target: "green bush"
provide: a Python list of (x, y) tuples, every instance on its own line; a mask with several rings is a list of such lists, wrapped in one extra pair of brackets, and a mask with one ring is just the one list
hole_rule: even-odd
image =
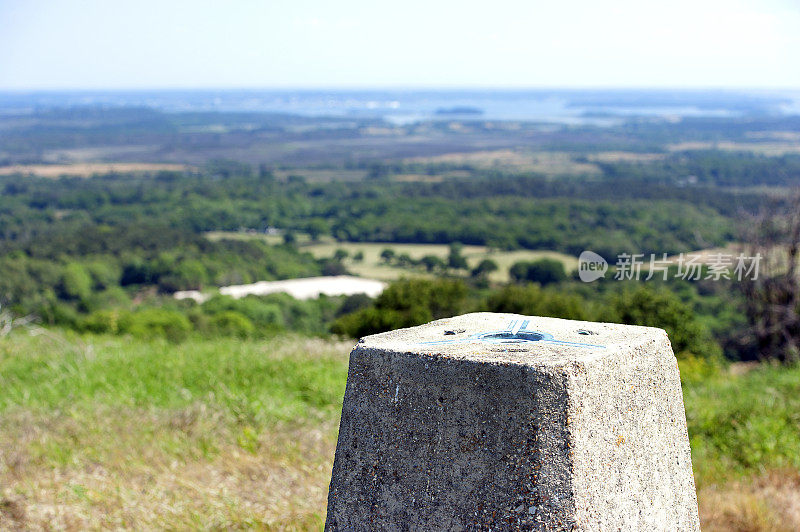
[(610, 306), (613, 313), (613, 321), (629, 324), (656, 327), (666, 329), (677, 357), (682, 358), (691, 354), (703, 357), (718, 358), (721, 354), (720, 346), (713, 340), (709, 331), (697, 318), (691, 307), (684, 303), (673, 293), (665, 289), (653, 289), (643, 286), (633, 290), (625, 290), (612, 297)]
[(422, 257), (418, 262), (423, 265), (428, 272), (432, 272), (436, 270), (441, 270), (446, 267), (446, 263), (439, 257), (435, 255), (429, 254)]
[(61, 297), (66, 300), (85, 300), (91, 295), (93, 283), (90, 275), (86, 268), (78, 263), (70, 263), (65, 266), (62, 274), (59, 286)]
[[(762, 365), (748, 373), (736, 376), (723, 373), (695, 380), (690, 379), (684, 387), (687, 420), (696, 477), (701, 484), (716, 483), (729, 476), (744, 473), (758, 474), (771, 469), (788, 469), (797, 470), (800, 465), (800, 366), (773, 367)], [(682, 377), (687, 368), (685, 362), (680, 360)]]
[(228, 336), (235, 336), (243, 338), (249, 337), (253, 335), (255, 331), (255, 327), (252, 321), (242, 314), (235, 311), (224, 311), (211, 317), (209, 323), (210, 327), (217, 335)]
[(204, 285), (208, 283), (209, 276), (206, 267), (198, 260), (182, 260), (167, 273), (159, 277), (158, 285), (160, 289), (166, 292), (174, 292), (180, 290), (197, 290), (202, 289)]
[(509, 274), (512, 279), (517, 282), (533, 282), (541, 284), (543, 286), (564, 281), (567, 277), (563, 264), (559, 261), (554, 259), (544, 258), (534, 261), (521, 261), (514, 264), (509, 270)]
[(718, 376), (724, 367), (721, 360), (697, 356), (690, 353), (684, 353), (680, 361), (680, 379), (683, 384), (699, 382), (705, 381), (711, 378)]
[(97, 309), (118, 308), (123, 308), (130, 305), (131, 300), (127, 292), (119, 286), (113, 286), (102, 291), (95, 292), (86, 300), (82, 304), (85, 310), (90, 312)]
[(121, 269), (117, 263), (112, 261), (99, 259), (87, 263), (86, 267), (90, 275), (93, 282), (93, 288), (96, 290), (105, 290), (110, 288), (119, 286), (122, 273)]
[(498, 266), (496, 262), (490, 259), (484, 259), (472, 270), (471, 274), (473, 277), (477, 277), (486, 276), (491, 273), (498, 270)]
[(111, 310), (100, 310), (92, 312), (85, 318), (81, 322), (80, 328), (84, 331), (96, 333), (104, 333), (117, 334), (119, 331), (120, 311), (113, 309)]
[[(329, 298), (324, 296), (311, 300), (300, 301), (283, 292), (264, 296), (251, 295), (240, 299), (235, 299), (228, 296), (215, 296), (200, 306), (200, 311), (210, 317), (225, 311), (235, 311), (248, 318), (255, 327), (255, 334), (263, 334), (285, 329), (308, 334), (319, 334), (327, 331), (328, 323), (333, 320), (343, 300), (339, 298)], [(202, 330), (206, 327), (211, 327), (210, 322), (196, 316), (192, 319), (198, 324), (198, 328)]]
[(135, 336), (144, 338), (161, 337), (177, 342), (186, 339), (193, 329), (191, 322), (182, 312), (161, 308), (148, 308), (122, 314), (119, 320), (119, 332), (131, 334)]
[(279, 328), (285, 328), (283, 312), (280, 305), (266, 300), (262, 297), (256, 296), (247, 296), (238, 300), (228, 296), (217, 295), (201, 305), (202, 312), (212, 316), (224, 312), (233, 311), (245, 317), (256, 327)]
[(494, 293), (489, 296), (486, 303), (487, 310), (494, 312), (511, 313), (535, 316), (545, 316), (579, 320), (591, 319), (586, 310), (587, 306), (585, 299), (575, 295), (564, 294), (554, 290), (545, 289), (535, 284), (509, 285)]
[(391, 309), (381, 309), (372, 307), (357, 312), (345, 315), (335, 321), (331, 327), (333, 333), (355, 338), (386, 331), (423, 324), (432, 320), (429, 309), (422, 307), (416, 307), (403, 311)]
[(463, 249), (463, 245), (459, 243), (453, 243), (450, 245), (449, 254), (447, 260), (447, 267), (454, 269), (467, 269), (468, 265), (466, 259), (462, 256)]
[(352, 337), (358, 337), (379, 332), (422, 324), (428, 321), (458, 314), (464, 310), (468, 287), (461, 281), (450, 280), (405, 279), (390, 284), (376, 300), (373, 307), (364, 309), (342, 316), (333, 323), (331, 329), (334, 333)]

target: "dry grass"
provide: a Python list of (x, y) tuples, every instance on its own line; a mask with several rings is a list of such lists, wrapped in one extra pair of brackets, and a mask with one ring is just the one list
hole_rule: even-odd
[[(395, 280), (407, 275), (428, 276), (422, 268), (409, 269), (386, 265), (380, 258), (380, 253), (386, 248), (392, 249), (397, 255), (408, 254), (411, 258), (418, 260), (427, 255), (434, 255), (445, 260), (450, 250), (449, 245), (439, 244), (352, 243), (339, 243), (327, 241), (318, 243), (309, 243), (301, 246), (301, 250), (311, 252), (316, 258), (332, 256), (337, 249), (344, 249), (352, 256), (359, 252), (364, 254), (364, 262), (355, 262), (349, 259), (344, 262), (349, 270), (359, 276), (387, 281)], [(483, 246), (464, 246), (462, 253), (471, 269), (485, 259), (490, 259), (496, 262), (499, 269), (488, 276), (492, 282), (509, 282), (508, 270), (516, 261), (530, 261), (546, 258), (556, 259), (564, 264), (565, 270), (569, 272), (577, 268), (577, 258), (559, 252), (526, 250), (504, 251), (493, 250)]]
[[(734, 262), (736, 256), (741, 252), (740, 245), (733, 243), (726, 246), (710, 248), (698, 250), (690, 251), (683, 254), (684, 260), (689, 261), (690, 259), (699, 264), (707, 265), (718, 260), (718, 255), (733, 257)], [(677, 264), (681, 255), (672, 255), (667, 258), (671, 264)], [(649, 261), (649, 256), (645, 258)], [(657, 256), (656, 259), (661, 258)]]
[(739, 481), (720, 486), (711, 486), (703, 488), (698, 492), (702, 530), (706, 532), (728, 531), (739, 532), (788, 532), (800, 530), (800, 473), (793, 471), (775, 471), (747, 482)]
[[(0, 443), (0, 530), (196, 529), (319, 530), (324, 522), (327, 488), (335, 445), (336, 421), (331, 419), (315, 425), (278, 425), (257, 435), (241, 429), (238, 436), (223, 414), (199, 404), (178, 411), (106, 410), (81, 421), (66, 412), (45, 416), (22, 411), (3, 419)], [(783, 470), (748, 481), (703, 487), (698, 493), (703, 531), (774, 532), (800, 530), (800, 473)], [(62, 445), (74, 451), (65, 455), (58, 452)]]
[[(352, 342), (281, 336), (269, 341), (219, 340), (190, 342), (176, 345), (160, 342), (137, 342), (109, 337), (63, 338), (60, 343), (16, 333), (0, 340), (0, 395), (7, 399), (0, 413), (0, 530), (209, 530), (214, 529), (319, 530), (323, 522), (347, 357)], [(30, 382), (25, 367), (29, 361), (40, 375)], [(165, 378), (171, 367), (181, 375), (193, 375), (191, 382), (176, 376)], [(140, 396), (130, 382), (148, 387), (148, 396)]]
[[(730, 267), (731, 273), (735, 267), (738, 256), (743, 254), (746, 258), (756, 252), (748, 251), (741, 243), (733, 242), (723, 247), (719, 247), (690, 251), (683, 254), (685, 261), (693, 260), (697, 264), (708, 265), (719, 261), (722, 254), (722, 260), (730, 259), (732, 263)], [(787, 270), (789, 254), (786, 247), (774, 246), (765, 252), (761, 250), (762, 258), (759, 263), (759, 275), (769, 274), (773, 275), (783, 273)], [(680, 255), (672, 255), (667, 258), (671, 264), (678, 264)], [(644, 268), (649, 268), (649, 256), (645, 256)]]
[(400, 174), (392, 176), (392, 181), (415, 183), (421, 182), (422, 183), (436, 183), (445, 181), (445, 176), (441, 175), (435, 175), (417, 174), (407, 173), (405, 174)]
[[(317, 258), (331, 257), (338, 248), (348, 252), (351, 258), (344, 260), (348, 270), (358, 276), (385, 281), (393, 281), (405, 276), (426, 277), (433, 277), (435, 274), (429, 274), (421, 267), (412, 269), (388, 265), (381, 259), (380, 254), (384, 249), (391, 249), (398, 255), (407, 254), (416, 261), (429, 254), (444, 259), (448, 256), (450, 247), (444, 244), (413, 244), (370, 242), (337, 242), (330, 237), (322, 237), (318, 242), (312, 242), (307, 234), (297, 233), (296, 237), (300, 251), (308, 251)], [(561, 261), (568, 273), (575, 270), (578, 264), (577, 257), (554, 251), (525, 250), (501, 251), (482, 246), (465, 245), (462, 252), (470, 268), (474, 268), (484, 259), (490, 259), (496, 262), (499, 269), (488, 276), (492, 282), (506, 282), (510, 280), (508, 270), (516, 261), (532, 261), (544, 258), (550, 258)], [(282, 243), (282, 237), (278, 235), (266, 235), (258, 233), (217, 231), (206, 233), (207, 238), (215, 241), (223, 239), (244, 240), (258, 239), (270, 244)], [(365, 259), (361, 262), (356, 262), (351, 259), (357, 252), (362, 252)]]
[(642, 162), (647, 163), (662, 160), (667, 156), (665, 154), (657, 153), (643, 153), (619, 151), (606, 151), (593, 154), (588, 157), (589, 161), (594, 161), (607, 163), (616, 162)]
[(600, 169), (594, 164), (576, 161), (571, 154), (563, 152), (540, 152), (521, 150), (501, 149), (503, 150), (494, 150), (450, 153), (431, 157), (419, 157), (407, 159), (406, 162), (415, 163), (438, 163), (462, 165), (467, 164), (480, 168), (495, 169), (509, 169), (534, 172), (550, 175), (595, 175), (600, 173)]
[(286, 180), (292, 175), (296, 175), (301, 176), (309, 182), (318, 183), (324, 183), (334, 181), (342, 181), (349, 182), (360, 181), (364, 179), (367, 173), (365, 170), (347, 170), (325, 169), (313, 169), (303, 168), (305, 169), (287, 170), (276, 170), (273, 172), (276, 178), (280, 180)]
[[(350, 342), (286, 336), (266, 341), (224, 339), (191, 341), (176, 345), (158, 341), (145, 342), (113, 337), (46, 338), (12, 334), (0, 340), (0, 486), (0, 530), (199, 530), (242, 529), (271, 530), (318, 530), (322, 527)], [(752, 368), (737, 377), (725, 375), (689, 383), (684, 386), (703, 531), (800, 531), (800, 470), (796, 466), (797, 368)], [(146, 396), (139, 394), (135, 383), (148, 384)]]
[(80, 421), (65, 413), (39, 417), (24, 411), (4, 421), (0, 452), (0, 529), (50, 530), (149, 529), (234, 529), (298, 530), (319, 529), (324, 519), (326, 495), (335, 442), (336, 424), (330, 420), (314, 426), (277, 425), (256, 435), (251, 429), (232, 427), (220, 412), (213, 412), (201, 405), (178, 411), (107, 410)]
[(187, 165), (177, 164), (118, 163), (75, 163), (73, 164), (51, 164), (29, 165), (16, 165), (0, 167), (0, 175), (23, 174), (51, 178), (55, 178), (65, 175), (84, 177), (90, 177), (97, 174), (118, 173), (131, 173), (165, 171), (182, 171), (187, 169)]
[(729, 141), (713, 142), (687, 142), (672, 144), (666, 147), (671, 151), (714, 150), (748, 152), (771, 156), (776, 156), (800, 153), (800, 142), (786, 141), (781, 140), (772, 142), (733, 142)]

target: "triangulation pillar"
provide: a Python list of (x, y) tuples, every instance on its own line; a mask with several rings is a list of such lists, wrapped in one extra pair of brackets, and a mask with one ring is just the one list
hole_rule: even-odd
[(475, 313), (363, 338), (352, 351), (328, 503), (326, 530), (615, 530), (670, 531), (699, 530), (698, 511), (678, 368), (666, 332), (653, 328), (490, 313)]

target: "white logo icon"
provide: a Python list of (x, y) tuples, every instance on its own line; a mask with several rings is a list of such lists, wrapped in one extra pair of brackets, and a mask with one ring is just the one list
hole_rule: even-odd
[(603, 277), (608, 269), (608, 263), (603, 257), (594, 252), (586, 250), (581, 253), (579, 257), (578, 271), (580, 280), (584, 282), (591, 282)]

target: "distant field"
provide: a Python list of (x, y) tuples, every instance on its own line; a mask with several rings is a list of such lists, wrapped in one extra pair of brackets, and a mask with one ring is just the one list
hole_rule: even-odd
[(56, 178), (63, 175), (68, 175), (84, 177), (89, 177), (96, 174), (144, 172), (167, 171), (182, 171), (187, 169), (187, 165), (177, 164), (122, 163), (77, 163), (73, 164), (60, 164), (16, 165), (0, 167), (0, 175), (21, 174), (52, 178)]
[(366, 170), (349, 170), (327, 169), (306, 169), (300, 168), (291, 170), (276, 170), (272, 173), (279, 179), (286, 179), (291, 175), (301, 176), (309, 182), (322, 183), (320, 182), (343, 181), (361, 181), (366, 175)]
[[(728, 266), (732, 276), (737, 263), (737, 257), (742, 253), (746, 258), (750, 252), (742, 249), (742, 244), (733, 242), (724, 247), (684, 252), (684, 261), (692, 260), (697, 264), (708, 265), (714, 263), (720, 263)], [(770, 251), (763, 254), (759, 262), (759, 275), (785, 273), (788, 266), (788, 249), (774, 246)], [(667, 257), (671, 264), (675, 265), (679, 264), (679, 255)], [(649, 256), (645, 256), (644, 270), (649, 268)], [(727, 262), (728, 258), (732, 262)], [(746, 264), (750, 264), (749, 260)]]
[[(320, 530), (323, 523), (351, 342), (283, 336), (267, 340), (191, 339), (183, 343), (102, 336), (75, 336), (54, 331), (33, 338), (21, 331), (0, 339), (0, 530), (205, 529)], [(800, 434), (797, 414), (800, 403), (800, 367), (758, 367), (742, 374), (701, 375), (682, 365), (684, 392), (703, 531), (775, 531), (800, 529)]]
[[(224, 239), (233, 240), (260, 240), (272, 245), (276, 245), (281, 243), (285, 240), (281, 234), (266, 234), (257, 232), (225, 231), (211, 231), (204, 234), (209, 240), (216, 241)], [(309, 242), (310, 238), (307, 234), (298, 233), (296, 235), (297, 243), (301, 245)]]
[(451, 153), (427, 157), (418, 157), (406, 159), (406, 162), (423, 163), (469, 164), (479, 168), (513, 169), (519, 171), (527, 171), (553, 175), (571, 174), (590, 175), (599, 174), (600, 170), (595, 164), (583, 162), (577, 162), (571, 154), (563, 152), (535, 151), (504, 149), (499, 150), (481, 151)]
[[(349, 270), (361, 276), (385, 280), (394, 280), (404, 275), (425, 273), (423, 269), (406, 269), (386, 265), (380, 258), (380, 253), (385, 249), (392, 249), (396, 255), (407, 254), (414, 259), (419, 259), (427, 255), (435, 255), (445, 260), (449, 253), (449, 246), (436, 244), (352, 243), (327, 242), (323, 243), (302, 245), (301, 249), (309, 251), (316, 257), (328, 257), (333, 255), (337, 249), (344, 249), (352, 256), (360, 251), (364, 253), (364, 260), (361, 264), (348, 259), (346, 263)], [(472, 269), (481, 261), (488, 258), (496, 262), (499, 269), (490, 275), (490, 280), (497, 282), (505, 282), (509, 281), (508, 270), (515, 262), (526, 260), (535, 260), (543, 258), (552, 258), (562, 262), (567, 273), (577, 268), (577, 258), (559, 252), (522, 250), (510, 251), (497, 251), (481, 246), (464, 246), (462, 253)]]
[(685, 142), (667, 145), (670, 151), (709, 150), (737, 151), (757, 153), (762, 155), (775, 156), (800, 153), (800, 142), (783, 141), (761, 142), (739, 142), (724, 141), (720, 142)]
[[(702, 264), (708, 264), (717, 260), (719, 255), (728, 256), (736, 257), (741, 252), (739, 244), (732, 243), (724, 247), (719, 247), (689, 251), (683, 254), (684, 260), (688, 260), (693, 259), (695, 263)], [(677, 264), (681, 255), (674, 255), (667, 258), (672, 264)], [(644, 258), (649, 261), (649, 256)], [(656, 256), (656, 261), (660, 258)]]
[(667, 156), (662, 153), (643, 153), (620, 151), (605, 151), (592, 154), (587, 157), (589, 161), (606, 162), (636, 162), (647, 163), (662, 160)]
[[(350, 258), (344, 260), (348, 270), (359, 276), (386, 281), (394, 280), (404, 276), (428, 276), (423, 268), (403, 268), (387, 265), (379, 256), (384, 249), (392, 249), (396, 255), (408, 254), (412, 258), (417, 260), (427, 255), (435, 255), (445, 260), (449, 253), (449, 246), (442, 244), (351, 243), (347, 242), (336, 242), (329, 238), (324, 238), (315, 243), (310, 241), (307, 235), (298, 234), (297, 239), (300, 249), (311, 253), (318, 258), (331, 257), (338, 248), (348, 252)], [(561, 261), (568, 273), (577, 268), (577, 258), (569, 255), (552, 251), (534, 251), (530, 250), (498, 251), (482, 246), (464, 246), (463, 253), (471, 269), (483, 260), (488, 258), (496, 262), (500, 269), (489, 276), (490, 280), (496, 282), (505, 282), (509, 281), (508, 270), (515, 262), (551, 258)], [(225, 238), (236, 239), (260, 239), (272, 244), (282, 243), (282, 237), (275, 235), (266, 235), (255, 233), (227, 232), (207, 232), (207, 237), (214, 240)], [(364, 252), (364, 262), (356, 262), (351, 259), (357, 252)]]

